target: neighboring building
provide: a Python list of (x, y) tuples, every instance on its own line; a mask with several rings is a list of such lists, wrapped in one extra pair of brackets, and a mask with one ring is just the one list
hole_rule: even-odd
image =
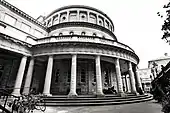
[(170, 55), (169, 57), (167, 53), (164, 53), (166, 54), (162, 57), (152, 60), (148, 61), (148, 68), (140, 69), (139, 68), (139, 73), (142, 84), (143, 89), (145, 92), (149, 92), (151, 87), (151, 81), (155, 79), (160, 72), (162, 71), (162, 67), (166, 66), (167, 64), (170, 60)]
[[(92, 94), (93, 95), (104, 95), (102, 90), (114, 86), (119, 94), (123, 94), (130, 89), (130, 92), (136, 94), (137, 90), (142, 87), (137, 72), (136, 68), (139, 62), (139, 59), (132, 48), (118, 41), (114, 33), (114, 25), (110, 18), (106, 14), (99, 10), (91, 7), (74, 5), (60, 8), (54, 11), (45, 17), (41, 17), (37, 20), (31, 17), (19, 9), (3, 0), (0, 0), (0, 80), (0, 87), (12, 89), (11, 92), (15, 95), (20, 95), (20, 93), (28, 94), (31, 87), (32, 88), (36, 88), (37, 93), (42, 93), (48, 95), (65, 95), (72, 96)], [(129, 85), (125, 85), (124, 79), (121, 78), (126, 75), (128, 75), (127, 80)], [(42, 23), (39, 22), (41, 19)]]
[(139, 69), (138, 71), (142, 85), (142, 87), (145, 93), (146, 92), (150, 92), (151, 84), (152, 78), (151, 80), (152, 72), (151, 74), (151, 69), (147, 68), (143, 68), (145, 69)]
[(170, 55), (169, 57), (167, 53), (165, 53), (164, 56), (153, 60), (148, 61), (148, 68), (151, 69), (152, 75), (152, 79), (155, 79), (159, 73), (160, 71), (161, 73), (162, 67), (163, 67), (167, 65), (167, 64), (170, 60)]

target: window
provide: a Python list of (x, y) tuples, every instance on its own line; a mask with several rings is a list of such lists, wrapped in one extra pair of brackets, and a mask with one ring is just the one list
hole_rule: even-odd
[(58, 15), (57, 15), (53, 17), (53, 25), (58, 23)]
[(97, 36), (96, 33), (93, 33), (93, 36)]
[(81, 18), (84, 19), (85, 17), (85, 15), (82, 15)]
[(83, 32), (80, 34), (84, 36), (85, 34), (85, 32)]
[(105, 83), (109, 84), (109, 77), (108, 70), (104, 71)]
[(51, 19), (49, 19), (47, 25), (49, 28), (52, 24), (51, 23)]
[(69, 17), (69, 21), (76, 21), (77, 19), (77, 11), (71, 11)]
[(79, 18), (80, 16), (80, 21), (87, 21), (87, 12), (83, 11), (80, 11)]
[(60, 71), (61, 70), (57, 69), (55, 75), (55, 82), (59, 82)]
[(4, 66), (2, 65), (0, 65), (0, 80), (3, 74)]
[(66, 19), (67, 15), (67, 12), (65, 12), (61, 14), (60, 18), (60, 22), (66, 22), (67, 18)]
[(71, 80), (71, 70), (69, 70), (67, 74), (67, 82), (70, 82)]
[(81, 69), (81, 82), (85, 82), (86, 80), (85, 81), (86, 77), (86, 73), (85, 69)]
[(89, 17), (90, 15), (89, 22), (96, 24), (96, 15), (92, 13), (90, 13)]
[(74, 32), (72, 31), (68, 34), (73, 35), (74, 35)]
[(105, 26), (106, 24), (106, 28), (109, 28), (109, 23), (106, 19)]
[(62, 36), (63, 34), (64, 33), (59, 33), (59, 36)]
[(63, 21), (67, 18), (65, 17), (66, 16), (62, 17), (62, 21)]
[(94, 71), (93, 78), (93, 82), (96, 82), (96, 75)]

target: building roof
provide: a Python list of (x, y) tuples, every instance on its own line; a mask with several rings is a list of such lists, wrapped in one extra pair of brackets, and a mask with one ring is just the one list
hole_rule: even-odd
[(170, 59), (170, 56), (161, 56), (163, 57), (159, 57), (155, 59), (149, 61), (149, 62), (153, 61), (157, 61), (162, 60)]
[(0, 4), (7, 8), (13, 12), (26, 19), (31, 22), (36, 24), (41, 27), (45, 29), (46, 27), (41, 23), (32, 17), (21, 10), (11, 4), (4, 0), (0, 0)]
[(109, 20), (112, 24), (113, 25), (113, 29), (114, 29), (114, 25), (112, 21), (109, 16), (106, 15), (108, 14), (106, 14), (100, 10), (89, 6), (81, 5), (68, 5), (70, 6), (65, 6), (57, 9), (53, 11), (48, 15), (45, 17), (47, 18), (56, 12), (66, 9), (73, 8), (81, 8), (93, 10), (102, 14), (109, 19)]

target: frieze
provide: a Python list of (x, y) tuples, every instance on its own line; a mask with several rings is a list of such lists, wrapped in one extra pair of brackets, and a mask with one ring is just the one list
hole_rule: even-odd
[(51, 54), (68, 54), (75, 53), (80, 54), (99, 55), (111, 57), (115, 57), (127, 60), (132, 62), (138, 65), (139, 59), (136, 54), (126, 50), (121, 50), (121, 48), (114, 48), (102, 46), (97, 46), (97, 47), (92, 44), (88, 44), (88, 46), (86, 46), (82, 43), (67, 43), (69, 44), (64, 43), (60, 44), (52, 43), (51, 44), (39, 45), (34, 47), (33, 50), (33, 55), (36, 56), (41, 56)]

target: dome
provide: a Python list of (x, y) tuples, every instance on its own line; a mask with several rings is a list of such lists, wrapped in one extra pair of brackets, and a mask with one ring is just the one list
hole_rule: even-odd
[[(109, 17), (103, 12), (95, 8), (89, 7), (90, 6), (76, 5), (72, 5), (70, 6), (66, 6), (55, 10), (51, 13), (45, 18), (45, 24), (48, 28), (49, 33), (50, 31), (50, 36), (54, 36), (61, 34), (61, 28), (64, 33), (65, 31), (65, 35), (69, 35), (71, 33), (69, 32), (74, 32), (74, 34), (80, 35), (83, 33), (84, 33), (89, 36), (93, 36), (94, 35), (98, 36), (102, 38), (106, 38), (108, 39), (117, 41), (117, 39), (113, 32), (114, 32), (114, 27), (113, 23)], [(84, 31), (80, 31), (80, 29), (84, 29)], [(66, 25), (67, 27), (69, 29), (66, 29)], [(57, 29), (59, 28), (60, 30), (58, 31)], [(73, 26), (74, 30), (72, 28)], [(63, 30), (62, 27), (64, 28)]]

